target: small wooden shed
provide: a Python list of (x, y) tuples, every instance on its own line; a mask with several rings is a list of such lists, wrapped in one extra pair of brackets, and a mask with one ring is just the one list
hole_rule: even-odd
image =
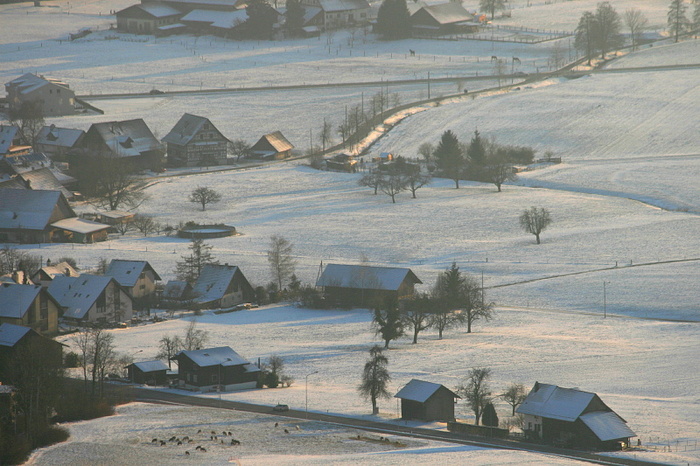
[(154, 360), (150, 361), (145, 361), (129, 364), (131, 365), (126, 366), (129, 380), (133, 383), (139, 384), (158, 385), (166, 385), (167, 381), (167, 376), (168, 366), (160, 360)]
[(412, 379), (409, 383), (402, 388), (394, 397), (401, 399), (401, 419), (414, 419), (426, 421), (442, 421), (446, 422), (455, 420), (454, 411), (455, 400), (460, 397), (443, 385), (420, 380), (416, 379)]

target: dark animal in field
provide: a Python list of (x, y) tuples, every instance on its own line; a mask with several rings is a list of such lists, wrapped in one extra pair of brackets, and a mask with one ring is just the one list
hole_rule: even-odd
[(517, 57), (512, 57), (513, 64), (514, 63), (521, 63), (520, 59)]
[(160, 444), (161, 446), (165, 446), (166, 444), (166, 442), (162, 440), (161, 439)]
[(498, 57), (494, 55), (495, 56), (491, 56), (491, 61), (497, 61), (498, 59)]
[(158, 443), (159, 440), (157, 438), (153, 438), (151, 441), (151, 443)]
[(183, 443), (185, 441), (186, 441), (190, 440), (189, 436), (186, 436), (182, 438)]
[(241, 444), (241, 442), (235, 439), (231, 439), (231, 444), (232, 446), (236, 446)]
[(198, 434), (202, 432), (202, 431), (200, 428), (197, 432)]
[(206, 452), (207, 450), (206, 449), (202, 447), (200, 450), (202, 452)]
[(277, 428), (279, 424), (277, 423), (279, 422), (275, 422), (275, 423), (274, 427)]
[(190, 455), (189, 451), (185, 451), (185, 455), (188, 456)]
[(170, 442), (174, 442), (176, 439), (176, 437), (175, 436), (171, 437), (168, 441)]
[(184, 443), (182, 441), (178, 441), (177, 444), (179, 446), (180, 446)]
[(415, 56), (416, 54), (416, 52), (414, 50), (410, 49), (409, 50), (410, 56)]
[(288, 429), (285, 428), (284, 431), (287, 435), (288, 434), (290, 433)]

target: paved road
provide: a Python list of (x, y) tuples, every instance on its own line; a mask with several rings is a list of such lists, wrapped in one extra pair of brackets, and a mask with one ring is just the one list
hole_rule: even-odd
[(398, 425), (342, 416), (295, 410), (280, 413), (272, 411), (270, 406), (184, 395), (139, 388), (134, 388), (133, 392), (135, 401), (158, 403), (168, 403), (242, 411), (246, 412), (284, 417), (294, 419), (311, 420), (330, 423), (350, 428), (355, 428), (378, 433), (398, 435), (433, 440), (437, 440), (466, 445), (490, 448), (517, 450), (549, 454), (602, 465), (615, 465), (648, 466), (662, 464), (631, 459), (610, 457), (591, 453), (500, 439), (490, 439), (462, 434)]

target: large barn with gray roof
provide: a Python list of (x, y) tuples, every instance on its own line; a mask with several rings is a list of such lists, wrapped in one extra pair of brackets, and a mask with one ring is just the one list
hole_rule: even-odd
[(534, 386), (522, 404), (516, 409), (517, 413), (524, 415), (524, 429), (527, 436), (547, 443), (566, 447), (602, 450), (612, 450), (619, 449), (621, 444), (629, 444), (629, 439), (637, 435), (627, 426), (626, 421), (605, 404), (595, 393), (582, 391), (575, 388), (564, 388), (553, 385), (536, 382)]

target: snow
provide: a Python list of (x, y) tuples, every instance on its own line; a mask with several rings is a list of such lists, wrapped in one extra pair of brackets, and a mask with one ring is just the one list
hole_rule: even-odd
[[(133, 4), (130, 0), (84, 2), (0, 5), (1, 19), (17, 27), (0, 29), (0, 77), (5, 83), (29, 71), (61, 79), (79, 94), (92, 94), (105, 115), (81, 115), (52, 119), (46, 124), (85, 129), (95, 122), (143, 118), (156, 133), (164, 136), (186, 111), (205, 116), (230, 139), (257, 140), (258, 136), (279, 130), (302, 152), (314, 141), (324, 119), (336, 126), (344, 120), (346, 106), (365, 105), (379, 90), (398, 94), (402, 103), (427, 98), (427, 83), (386, 86), (386, 80), (426, 78), (430, 71), (432, 96), (469, 93), (437, 105), (412, 108), (369, 150), (415, 157), (421, 142), (437, 143), (442, 132), (450, 128), (466, 143), (476, 129), (503, 144), (526, 145), (561, 156), (563, 163), (520, 173), (520, 180), (496, 194), (494, 186), (467, 182), (457, 191), (449, 180), (435, 180), (413, 199), (402, 193), (395, 204), (356, 185), (360, 175), (319, 172), (293, 162), (268, 167), (149, 180), (148, 199), (138, 210), (172, 226), (187, 220), (235, 225), (240, 236), (206, 240), (219, 262), (239, 265), (254, 286), (271, 281), (265, 254), (272, 234), (281, 234), (293, 244), (297, 275), (304, 283), (315, 283), (321, 262), (358, 263), (365, 255), (373, 266), (410, 267), (428, 287), (455, 260), (463, 271), (483, 278), (488, 298), (498, 305), (495, 319), (478, 323), (473, 334), (452, 330), (440, 341), (433, 332), (422, 333), (416, 346), (408, 338), (393, 343), (389, 354), (393, 394), (414, 377), (454, 388), (472, 367), (491, 367), (494, 393), (517, 381), (531, 387), (535, 380), (595, 392), (651, 447), (674, 445), (673, 452), (643, 451), (619, 454), (673, 465), (699, 462), (700, 405), (697, 401), (700, 304), (698, 300), (700, 234), (699, 69), (591, 73), (578, 79), (557, 78), (473, 97), (473, 90), (496, 86), (496, 81), (435, 82), (442, 77), (477, 77), (494, 72), (490, 56), (521, 59), (512, 71), (546, 72), (555, 46), (574, 59), (570, 38), (534, 45), (464, 41), (376, 41), (371, 35), (335, 33), (308, 40), (227, 42), (219, 38), (180, 36), (163, 39), (123, 34), (107, 29), (115, 20), (106, 12)], [(430, 442), (387, 453), (372, 444), (350, 442), (346, 430), (312, 423), (299, 442), (272, 437), (271, 418), (195, 408), (131, 404), (119, 409), (119, 416), (70, 425), (72, 441), (39, 451), (33, 464), (72, 464), (108, 462), (117, 456), (126, 464), (184, 463), (181, 451), (152, 447), (149, 439), (196, 425), (236, 425), (251, 435), (240, 454), (249, 463), (336, 464), (403, 464), (418, 461), (458, 464), (573, 464), (568, 460), (524, 453), (458, 447)], [(369, 408), (355, 390), (368, 349), (376, 342), (367, 310), (317, 311), (276, 304), (255, 310), (200, 316), (198, 325), (211, 333), (211, 346), (228, 345), (252, 361), (278, 353), (297, 382), (289, 388), (245, 391), (221, 395), (226, 398), (270, 405), (280, 402), (302, 409), (308, 376), (309, 410), (364, 417)], [(165, 281), (174, 278), (175, 262), (188, 251), (189, 241), (173, 237), (141, 237), (134, 233), (96, 244), (19, 245), (22, 250), (47, 258), (74, 257), (82, 268), (95, 267), (100, 257), (149, 261)], [(495, 23), (572, 31), (583, 11), (595, 9), (596, 0), (558, 1), (512, 0), (512, 17)], [(697, 63), (697, 40), (678, 44), (655, 44), (611, 62), (607, 68), (687, 65)], [(113, 332), (119, 352), (155, 358), (158, 340), (165, 334), (183, 334), (189, 317)], [(516, 225), (519, 212), (532, 205), (548, 207), (554, 220), (539, 246)], [(240, 93), (99, 100), (100, 93), (148, 91), (155, 87), (162, 91), (243, 88)], [(668, 0), (615, 0), (619, 12), (633, 6), (643, 10), (653, 27), (665, 26)], [(190, 188), (202, 184), (222, 192), (223, 200), (202, 212), (186, 200)], [(244, 88), (354, 82), (354, 86), (286, 91)], [(380, 402), (380, 419), (396, 419), (396, 399)], [(67, 34), (90, 25), (98, 32), (69, 43)], [(214, 448), (209, 462), (216, 465), (231, 458), (230, 450)], [(460, 419), (474, 419), (462, 401), (456, 406)], [(498, 401), (499, 416), (506, 417), (510, 408)]]

